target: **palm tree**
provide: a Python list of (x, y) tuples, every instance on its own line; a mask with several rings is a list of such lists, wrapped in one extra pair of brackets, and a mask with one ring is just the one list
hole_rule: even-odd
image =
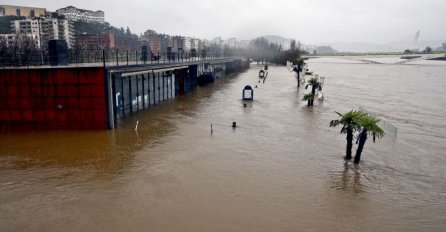
[[(308, 85), (310, 85), (312, 86), (312, 90), (311, 93), (312, 97), (308, 98), (307, 96), (306, 100), (308, 100), (308, 106), (313, 106), (314, 100), (314, 98), (316, 94), (316, 89), (321, 87), (320, 84), (321, 84), (318, 79), (317, 77), (313, 77), (307, 81), (306, 90), (308, 87)], [(308, 95), (307, 93), (302, 100), (304, 100), (306, 95)]]
[(306, 106), (311, 106), (311, 102), (313, 101), (315, 96), (311, 93), (306, 93), (308, 94), (304, 94), (302, 100), (303, 101), (308, 101), (308, 105)]
[(362, 151), (368, 136), (368, 135), (372, 136), (374, 143), (376, 138), (382, 138), (385, 134), (383, 130), (378, 124), (380, 120), (373, 116), (369, 115), (364, 115), (366, 116), (361, 117), (358, 122), (362, 129), (362, 130), (359, 135), (357, 140), (358, 146), (356, 154), (354, 159), (354, 163), (359, 163), (360, 161)]
[(331, 127), (335, 127), (341, 125), (342, 125), (342, 129), (341, 129), (340, 133), (347, 134), (346, 139), (347, 140), (346, 153), (345, 160), (349, 160), (352, 159), (352, 152), (351, 152), (353, 144), (353, 133), (360, 130), (359, 119), (364, 116), (365, 116), (365, 113), (359, 112), (361, 111), (352, 110), (344, 114), (337, 112), (336, 112), (339, 116), (341, 118), (334, 120), (331, 121), (329, 126)]
[(297, 62), (296, 66), (292, 69), (297, 73), (297, 86), (299, 89), (300, 85), (300, 73), (302, 72), (305, 62), (304, 64), (304, 59), (298, 59)]

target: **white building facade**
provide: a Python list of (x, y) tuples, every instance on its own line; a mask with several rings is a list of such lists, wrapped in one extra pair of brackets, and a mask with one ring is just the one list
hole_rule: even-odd
[(73, 48), (75, 40), (74, 33), (74, 29), (73, 25), (70, 21), (51, 18), (35, 18), (33, 19), (16, 20), (11, 22), (11, 27), (12, 31), (16, 34), (27, 35), (32, 35), (32, 37), (37, 39), (37, 46), (45, 48), (47, 46), (48, 40), (54, 39), (58, 39), (65, 40), (69, 48)]
[(104, 23), (105, 21), (104, 12), (100, 10), (96, 11), (92, 11), (88, 10), (80, 9), (73, 6), (70, 6), (56, 10), (57, 13), (61, 15), (65, 16), (65, 19), (73, 21), (80, 21), (90, 23)]

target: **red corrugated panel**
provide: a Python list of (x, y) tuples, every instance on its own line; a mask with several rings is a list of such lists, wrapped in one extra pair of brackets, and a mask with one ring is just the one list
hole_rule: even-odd
[(90, 92), (91, 96), (105, 97), (105, 89), (103, 85), (99, 86), (98, 85), (94, 85), (90, 87)]
[(50, 122), (46, 122), (46, 129), (49, 130), (55, 130), (59, 129), (58, 124), (57, 122), (51, 121)]
[(32, 107), (32, 99), (28, 97), (29, 98), (22, 98), (18, 101), (20, 101), (20, 107), (23, 109), (31, 109)]
[(46, 120), (49, 122), (56, 122), (57, 120), (57, 111), (55, 110), (47, 109), (46, 112)]
[(21, 119), (21, 115), (19, 110), (10, 110), (9, 113), (9, 117), (11, 121), (20, 121)]
[(87, 97), (91, 96), (91, 92), (90, 91), (91, 89), (89, 85), (82, 85), (81, 87), (80, 85), (79, 91), (79, 95), (83, 97)]
[(91, 98), (91, 108), (94, 109), (105, 109), (106, 107), (106, 103), (105, 98)]
[[(0, 110), (0, 121), (7, 121), (11, 118), (9, 116), (9, 112), (7, 111), (2, 110), (1, 112)], [(5, 122), (0, 122), (0, 124), (3, 123)]]
[(0, 96), (0, 110), (7, 109), (9, 108), (7, 104), (8, 104), (7, 98), (3, 97)]
[(0, 83), (0, 97), (5, 96), (7, 96), (7, 87), (4, 85), (6, 84)]
[(65, 122), (65, 123), (67, 122), (69, 117), (68, 116), (68, 112), (64, 110), (60, 110), (57, 112), (58, 116), (58, 121), (61, 122)]
[(82, 122), (86, 122), (91, 120), (92, 119), (92, 115), (90, 110), (80, 110), (80, 119)]
[(56, 104), (57, 104), (54, 98), (55, 97), (45, 97), (44, 100), (43, 104), (45, 109), (47, 109), (52, 110), (56, 108)]
[(66, 87), (64, 85), (60, 85), (58, 86), (57, 87), (57, 96), (60, 97), (65, 96), (67, 95), (66, 91)]
[(45, 84), (55, 84), (55, 79), (53, 75), (52, 76), (51, 72), (49, 72), (45, 74), (42, 74), (42, 82)]
[(95, 110), (93, 111), (94, 121), (106, 121), (106, 111), (104, 110)]
[(39, 85), (33, 85), (31, 88), (32, 92), (32, 96), (42, 96), (42, 87)]
[(73, 130), (81, 130), (82, 128), (81, 123), (79, 122), (74, 122), (70, 121), (68, 124), (69, 129), (68, 127), (68, 129)]
[(92, 75), (91, 72), (79, 72), (79, 74), (78, 79), (80, 84), (91, 84), (90, 79), (90, 75)]
[(81, 129), (84, 130), (92, 130), (93, 128), (93, 124), (89, 121), (85, 121), (81, 123)]
[(41, 122), (46, 121), (46, 111), (42, 110), (36, 110), (35, 109), (34, 114), (35, 121)]
[(41, 97), (33, 97), (31, 98), (31, 102), (32, 106), (31, 107), (36, 110), (43, 109), (44, 107), (43, 101)]
[(79, 95), (79, 87), (75, 85), (67, 85), (66, 94), (66, 96), (73, 97), (75, 97)]
[(20, 100), (19, 98), (14, 96), (15, 97), (9, 97), (11, 98), (7, 99), (8, 103), (7, 104), (8, 109), (12, 110), (15, 109), (19, 109), (20, 107)]
[(92, 78), (92, 82), (90, 83), (97, 85), (102, 85), (103, 87), (104, 83), (104, 76), (103, 72), (97, 72), (93, 79)]
[(79, 105), (81, 109), (90, 109), (91, 107), (91, 98), (80, 98)]
[(29, 78), (30, 78), (28, 73), (26, 72), (21, 71), (20, 73), (19, 71), (19, 76), (17, 76), (16, 80), (16, 84), (17, 83), (21, 85), (25, 85), (29, 84)]
[(69, 84), (74, 84), (72, 85), (78, 84), (78, 78), (76, 74), (78, 73), (71, 71), (73, 72), (68, 72), (65, 74), (67, 79), (66, 83)]
[(68, 108), (73, 110), (74, 109), (79, 109), (80, 105), (79, 104), (79, 100), (77, 98), (73, 97), (68, 97), (67, 100), (67, 106)]
[(45, 128), (44, 124), (42, 125), (43, 124), (39, 122), (35, 122), (35, 120), (32, 124), (32, 126), (30, 126), (30, 129), (37, 130), (45, 130)]
[(9, 85), (8, 84), (7, 90), (8, 88), (8, 93), (7, 93), (9, 97), (15, 97), (19, 96), (19, 90), (17, 86), (13, 83)]
[(21, 85), (20, 87), (20, 91), (21, 97), (30, 97), (31, 95), (31, 86), (29, 85)]
[(41, 75), (40, 77), (39, 73), (35, 72), (31, 72), (30, 74), (31, 78), (31, 84), (35, 85), (39, 85), (41, 82)]
[(79, 110), (74, 110), (72, 109), (68, 111), (68, 118), (70, 122), (75, 122), (80, 121), (81, 117), (81, 114)]
[(43, 96), (51, 96), (51, 97), (55, 96), (55, 89), (54, 85), (46, 84), (44, 85), (43, 86)]
[(107, 126), (105, 121), (103, 122), (95, 122), (93, 125), (94, 128), (92, 129), (99, 130), (103, 130), (107, 129)]
[(33, 111), (29, 110), (23, 110), (22, 113), (22, 120), (25, 121), (33, 121), (34, 117), (33, 119)]

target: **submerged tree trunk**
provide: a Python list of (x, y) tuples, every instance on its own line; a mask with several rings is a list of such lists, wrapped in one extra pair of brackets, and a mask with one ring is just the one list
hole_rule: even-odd
[(352, 158), (352, 153), (351, 149), (352, 151), (353, 135), (353, 130), (351, 128), (347, 128), (347, 136), (346, 141), (347, 139), (346, 153), (345, 160), (351, 160)]
[(356, 164), (360, 162), (361, 154), (364, 146), (367, 139), (367, 131), (365, 130), (363, 130), (360, 134), (358, 147), (357, 150), (354, 160), (354, 164), (355, 162)]
[(312, 91), (313, 99), (309, 100), (312, 102), (310, 102), (312, 107), (314, 103), (315, 94), (316, 90), (316, 85), (312, 85)]
[(299, 89), (300, 85), (300, 73), (301, 72), (297, 71), (297, 86)]

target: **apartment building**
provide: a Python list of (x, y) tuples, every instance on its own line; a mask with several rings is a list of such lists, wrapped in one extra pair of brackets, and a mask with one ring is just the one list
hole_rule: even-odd
[(143, 39), (147, 41), (147, 45), (149, 46), (151, 52), (155, 54), (156, 54), (159, 52), (161, 52), (161, 40), (157, 32), (153, 30), (147, 30), (143, 35)]
[(11, 28), (14, 33), (19, 34), (31, 34), (33, 38), (37, 38), (37, 43), (38, 47), (46, 48), (49, 40), (54, 39), (61, 39), (66, 41), (69, 48), (73, 47), (75, 42), (74, 31), (74, 26), (70, 21), (51, 18), (46, 18), (41, 17), (37, 18), (20, 20), (16, 20), (11, 22)]
[(56, 10), (57, 13), (61, 15), (65, 16), (65, 19), (73, 21), (81, 21), (89, 23), (104, 23), (105, 21), (104, 12), (100, 10), (96, 11), (94, 11), (82, 9), (77, 8), (73, 6), (70, 6)]
[(0, 16), (18, 16), (29, 17), (44, 16), (46, 12), (46, 8), (28, 7), (22, 6), (4, 5), (0, 5)]

